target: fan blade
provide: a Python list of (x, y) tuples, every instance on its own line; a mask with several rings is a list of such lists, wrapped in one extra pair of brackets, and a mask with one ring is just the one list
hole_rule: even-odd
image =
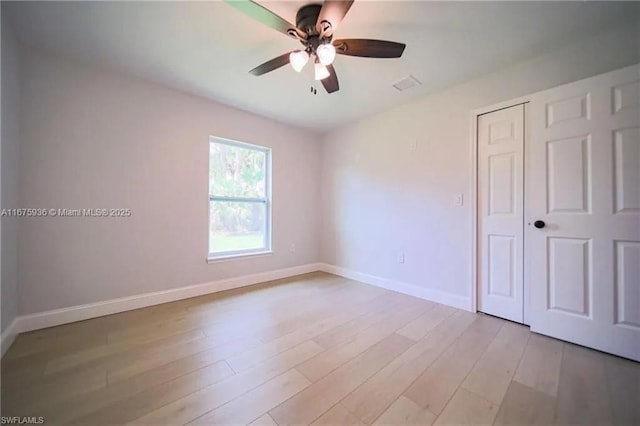
[(405, 44), (382, 40), (360, 39), (341, 39), (332, 42), (336, 49), (336, 53), (344, 55), (375, 58), (400, 58), (406, 46)]
[(344, 17), (351, 7), (354, 1), (355, 0), (325, 0), (317, 20), (316, 27), (319, 33), (324, 37), (331, 36), (335, 31)]
[(289, 56), (291, 52), (289, 52), (282, 55), (272, 59), (266, 62), (251, 70), (250, 73), (256, 76), (259, 76), (279, 68), (289, 63)]
[(295, 26), (274, 13), (255, 2), (250, 0), (226, 0), (224, 1), (246, 15), (255, 20), (286, 35), (296, 38), (306, 38), (306, 35)]
[(328, 64), (327, 68), (330, 74), (326, 79), (321, 80), (322, 84), (328, 93), (332, 93), (339, 90), (339, 84), (338, 79), (333, 66)]

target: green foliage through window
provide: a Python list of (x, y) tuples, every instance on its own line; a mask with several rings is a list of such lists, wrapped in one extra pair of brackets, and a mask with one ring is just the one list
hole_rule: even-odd
[(267, 250), (269, 245), (269, 207), (268, 192), (269, 150), (263, 148), (212, 138), (210, 142), (209, 167), (209, 196), (210, 200), (209, 219), (209, 253), (213, 256), (217, 256), (236, 253), (240, 254)]

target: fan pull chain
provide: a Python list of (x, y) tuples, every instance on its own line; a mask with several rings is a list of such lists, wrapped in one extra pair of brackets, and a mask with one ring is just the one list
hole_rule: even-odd
[(316, 95), (317, 95), (316, 82), (316, 81), (314, 77), (315, 74), (312, 74), (311, 77), (311, 85), (310, 90), (311, 94)]

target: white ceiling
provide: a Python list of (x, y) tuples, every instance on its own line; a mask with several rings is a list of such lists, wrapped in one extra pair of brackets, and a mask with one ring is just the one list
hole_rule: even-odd
[[(340, 91), (328, 96), (320, 86), (317, 95), (311, 95), (309, 89), (312, 79), (311, 66), (298, 75), (288, 66), (260, 77), (251, 76), (248, 71), (263, 62), (299, 46), (295, 40), (253, 21), (225, 3), (215, 2), (3, 2), (3, 13), (8, 13), (21, 40), (27, 44), (54, 51), (79, 60), (119, 70), (298, 126), (323, 131), (408, 101), (413, 98), (451, 86), (607, 29), (638, 22), (640, 3), (546, 2), (461, 2), (373, 1), (357, 0), (337, 31), (335, 38), (373, 38), (404, 42), (407, 47), (401, 59), (369, 59), (339, 56), (334, 63), (341, 87)], [(299, 1), (277, 2), (262, 0), (261, 4), (293, 23), (298, 7), (308, 3)], [(422, 85), (404, 92), (395, 91), (392, 83), (410, 74), (422, 81)]]

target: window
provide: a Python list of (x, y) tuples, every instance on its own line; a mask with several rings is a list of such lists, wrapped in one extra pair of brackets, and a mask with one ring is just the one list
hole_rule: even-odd
[(229, 257), (270, 252), (271, 248), (270, 191), (270, 149), (253, 145), (211, 137), (209, 159), (209, 259)]

